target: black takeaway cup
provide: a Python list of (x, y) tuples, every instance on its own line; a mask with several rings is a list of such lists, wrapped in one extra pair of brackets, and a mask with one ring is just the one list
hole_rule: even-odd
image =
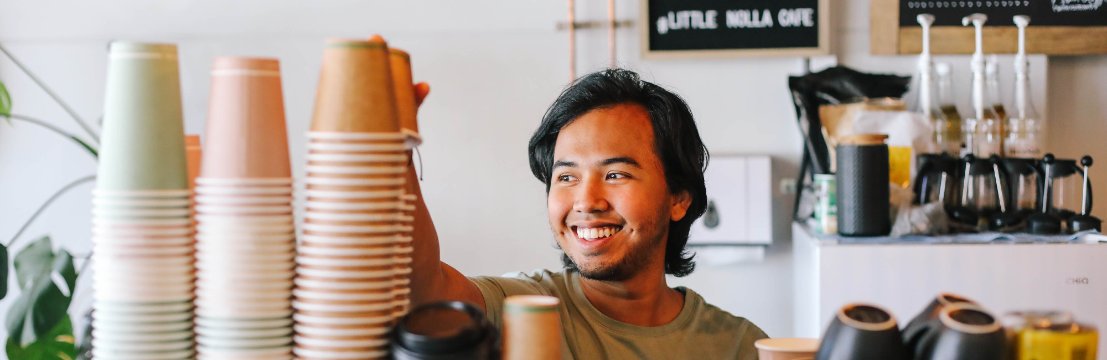
[(825, 332), (816, 355), (816, 360), (909, 360), (910, 356), (902, 341), (902, 337), (895, 318), (889, 311), (872, 304), (855, 303), (841, 307)]
[(935, 327), (939, 325), (939, 317), (942, 310), (951, 305), (962, 303), (976, 304), (976, 302), (966, 297), (960, 295), (949, 293), (939, 293), (929, 304), (904, 327), (902, 332), (904, 343), (917, 359), (921, 354), (922, 350), (919, 345), (924, 336), (930, 332)]
[(500, 358), (499, 332), (485, 317), (482, 311), (471, 305), (460, 301), (444, 301), (422, 305), (414, 309), (397, 323), (393, 331), (392, 355), (394, 359), (405, 360), (443, 360), (448, 359), (471, 360), (496, 360)]
[(946, 307), (940, 312), (938, 325), (930, 330), (921, 340), (919, 345), (922, 351), (916, 360), (1002, 360), (1006, 359), (1007, 347), (1006, 349), (1007, 336), (1005, 330), (996, 317), (978, 305), (967, 303), (958, 303)]

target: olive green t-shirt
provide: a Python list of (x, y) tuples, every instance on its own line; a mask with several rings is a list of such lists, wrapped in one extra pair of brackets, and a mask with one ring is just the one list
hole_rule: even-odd
[(624, 323), (604, 315), (589, 302), (581, 289), (579, 274), (572, 271), (554, 273), (545, 269), (528, 274), (518, 273), (508, 277), (474, 277), (469, 279), (480, 289), (486, 304), (486, 311), (492, 323), (502, 328), (502, 312), (505, 297), (515, 295), (548, 295), (561, 299), (560, 314), (563, 330), (563, 357), (567, 359), (691, 359), (695, 360), (726, 359), (753, 360), (759, 358), (753, 342), (767, 336), (760, 328), (744, 318), (735, 316), (705, 302), (702, 297), (690, 289), (677, 287), (685, 296), (684, 306), (674, 320), (667, 324), (653, 327), (644, 327)]

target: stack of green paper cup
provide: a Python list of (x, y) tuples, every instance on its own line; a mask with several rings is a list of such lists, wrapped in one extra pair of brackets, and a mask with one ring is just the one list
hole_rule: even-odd
[(193, 347), (194, 245), (191, 209), (191, 193), (188, 186), (176, 45), (116, 42), (110, 46), (107, 86), (97, 183), (93, 191), (92, 219), (94, 311), (92, 323), (93, 356), (99, 359), (191, 359), (195, 354)]

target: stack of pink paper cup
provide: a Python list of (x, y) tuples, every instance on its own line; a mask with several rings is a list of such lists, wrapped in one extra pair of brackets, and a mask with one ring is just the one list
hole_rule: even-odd
[(410, 243), (411, 219), (403, 202), (408, 160), (404, 136), (399, 130), (387, 46), (381, 38), (367, 40), (331, 40), (326, 48), (313, 121), (308, 136), (303, 233), (298, 253), (295, 298), (295, 354), (303, 359), (387, 358), (389, 346), (388, 334), (395, 318), (398, 244)]
[(93, 356), (102, 359), (188, 359), (193, 357), (194, 244), (185, 150), (176, 45), (116, 42), (110, 45), (108, 75), (97, 183), (93, 191), (92, 219), (94, 312), (92, 323)]
[(200, 177), (196, 179), (197, 259), (196, 320), (197, 348), (200, 359), (290, 359), (292, 355), (292, 293), (296, 249), (292, 200), (293, 184), (289, 162), (279, 63), (275, 59), (225, 57), (214, 60), (209, 111)]

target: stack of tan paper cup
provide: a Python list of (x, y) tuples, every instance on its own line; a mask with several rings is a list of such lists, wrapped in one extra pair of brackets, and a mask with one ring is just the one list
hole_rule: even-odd
[[(411, 149), (422, 143), (422, 139), (418, 132), (416, 95), (414, 89), (410, 57), (408, 53), (400, 49), (390, 48), (390, 62), (394, 93), (396, 97), (397, 118), (400, 130), (404, 137), (410, 161)], [(394, 315), (397, 319), (406, 315), (410, 308), (410, 275), (412, 271), (411, 265), (413, 261), (412, 255), (414, 251), (412, 233), (408, 232), (403, 234), (404, 241), (396, 244), (395, 265), (396, 270), (395, 279), (395, 304)], [(414, 219), (418, 188), (417, 179), (414, 172), (409, 169), (406, 173), (406, 181), (404, 193), (402, 199), (404, 206), (404, 214)]]
[(115, 42), (110, 45), (108, 75), (97, 183), (93, 191), (92, 221), (94, 310), (92, 324), (93, 356), (99, 359), (190, 359), (196, 354), (193, 348), (194, 244), (185, 150), (176, 45)]
[(293, 184), (290, 167), (279, 63), (276, 59), (231, 57), (216, 58), (213, 65), (209, 110), (205, 131), (206, 137), (200, 176), (196, 181), (197, 243), (197, 348), (200, 359), (292, 359), (292, 292), (295, 263), (295, 237), (292, 200)]
[(295, 298), (295, 355), (302, 359), (341, 359), (386, 358), (389, 347), (388, 333), (395, 318), (396, 298), (397, 252), (401, 243), (409, 243), (412, 217), (406, 215), (403, 200), (408, 159), (404, 135), (400, 132), (387, 46), (383, 39), (375, 37), (369, 40), (330, 40), (326, 46), (311, 129), (308, 136), (303, 233), (297, 258)]
[(561, 359), (561, 350), (562, 340), (559, 310), (560, 300), (556, 297), (536, 295), (519, 295), (506, 298), (503, 313), (504, 325), (504, 343), (503, 360), (539, 360), (543, 359), (552, 360)]

